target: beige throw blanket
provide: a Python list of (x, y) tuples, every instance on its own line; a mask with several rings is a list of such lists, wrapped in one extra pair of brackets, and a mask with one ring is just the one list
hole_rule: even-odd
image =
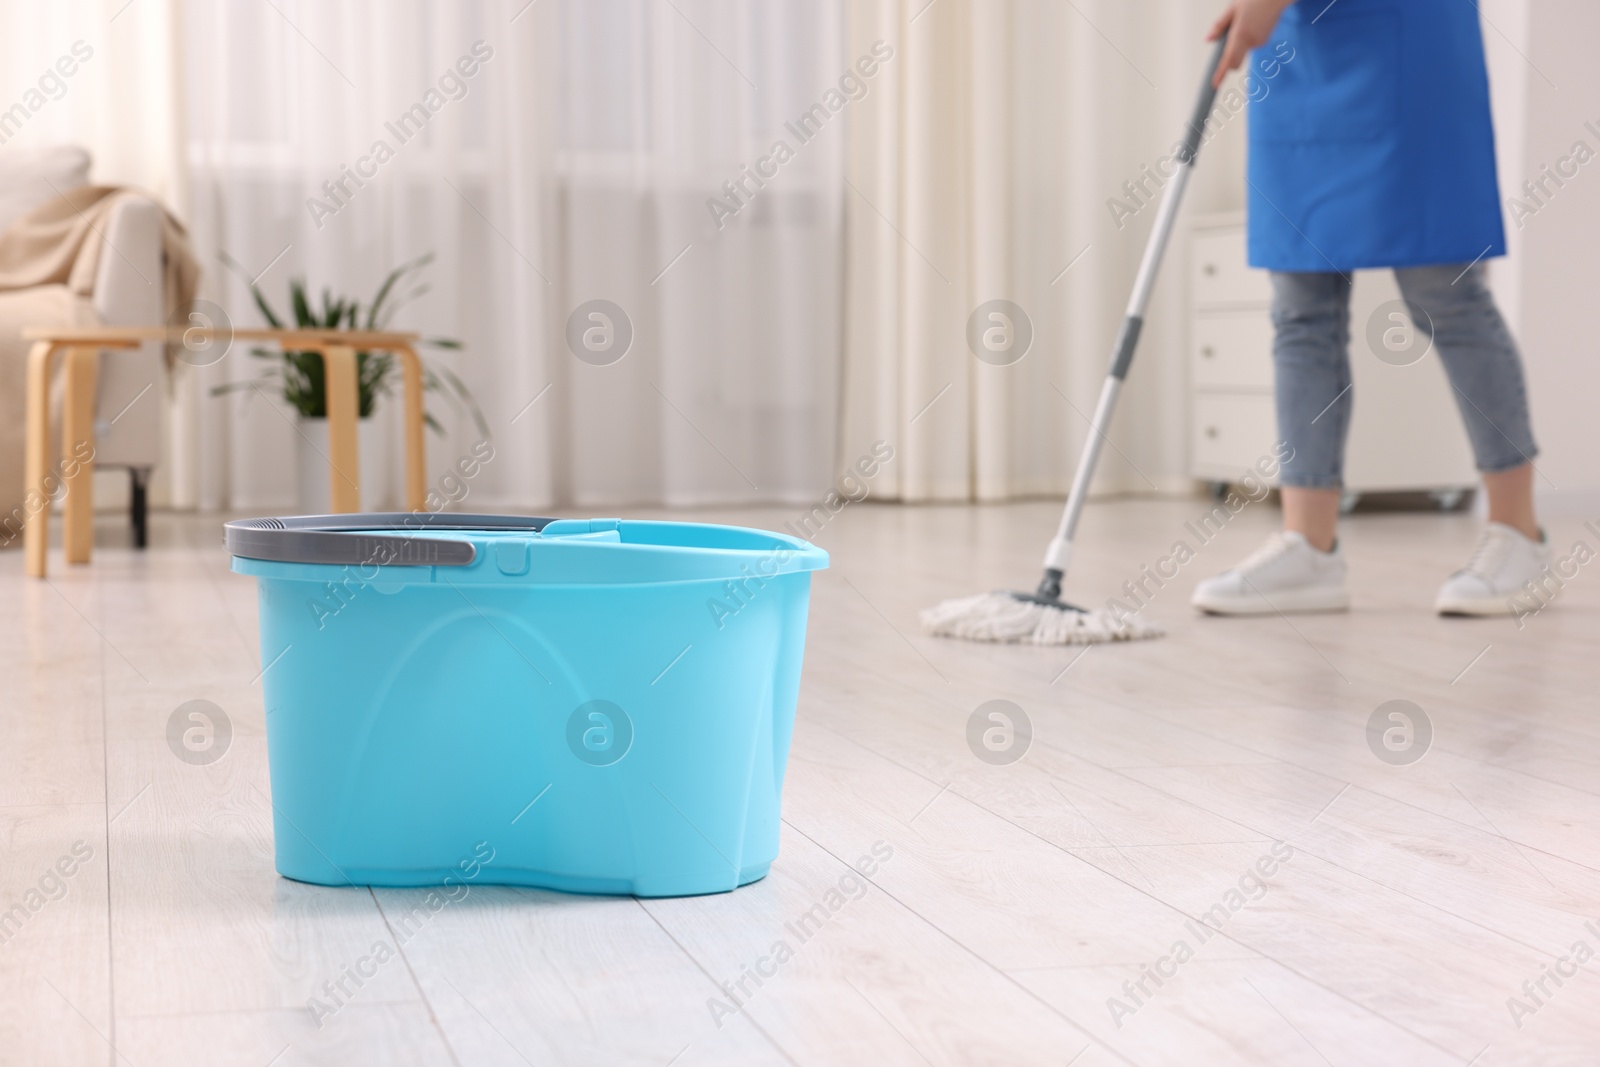
[[(83, 186), (44, 204), (20, 218), (0, 236), (0, 516), (10, 515), (23, 499), (26, 352), (31, 345), (19, 335), (23, 328), (98, 324), (91, 304), (101, 256), (118, 254), (102, 239), (119, 198), (140, 193), (115, 187)], [(193, 301), (200, 273), (183, 226), (169, 214), (163, 211), (163, 315), (169, 320)], [(0, 529), (0, 548), (16, 546), (21, 538), (9, 540)], [(168, 350), (169, 368), (174, 355)]]
[[(52, 200), (23, 216), (0, 236), (0, 293), (60, 283), (79, 296), (92, 296), (101, 256), (117, 253), (105, 250), (103, 236), (119, 196), (140, 195), (133, 191), (111, 186), (82, 186)], [(183, 226), (163, 210), (163, 314), (169, 320), (193, 301), (200, 273)]]

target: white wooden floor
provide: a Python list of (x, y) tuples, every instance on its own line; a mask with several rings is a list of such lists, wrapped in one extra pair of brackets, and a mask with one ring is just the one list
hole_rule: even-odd
[[(1253, 548), (1277, 516), (1267, 505), (1250, 508), (1159, 594), (1148, 611), (1171, 635), (1141, 644), (1046, 650), (942, 642), (916, 631), (916, 610), (947, 596), (1032, 583), (1055, 506), (903, 509), (853, 504), (818, 537), (835, 564), (816, 579), (805, 673), (785, 801), (783, 851), (767, 880), (722, 897), (637, 902), (488, 887), (444, 911), (319, 1029), (307, 1002), (379, 943), (420, 891), (329, 889), (289, 882), (274, 874), (253, 582), (228, 573), (216, 517), (156, 517), (151, 550), (134, 554), (108, 525), (92, 566), (55, 569), (49, 583), (23, 579), (20, 552), (0, 557), (0, 911), (21, 904), (21, 926), (0, 924), (0, 1061), (6, 1064), (269, 1065), (724, 1064), (950, 1064), (1591, 1065), (1600, 1062), (1600, 961), (1559, 963), (1579, 942), (1600, 951), (1600, 569), (1581, 571), (1556, 606), (1527, 622), (1440, 620), (1427, 612), (1436, 585), (1471, 547), (1471, 518), (1422, 514), (1356, 516), (1346, 527), (1357, 609), (1343, 616), (1217, 620), (1190, 615), (1188, 588)], [(1086, 516), (1072, 593), (1099, 601), (1165, 551), (1204, 506), (1193, 501), (1098, 504)], [(178, 761), (163, 736), (172, 709), (196, 697), (221, 705), (236, 731), (228, 755), (207, 767)], [(1415, 701), (1433, 723), (1432, 750), (1409, 767), (1382, 762), (1367, 745), (1368, 716), (1391, 698)], [(1035, 734), (1020, 762), (991, 766), (967, 747), (968, 716), (994, 698), (1023, 707)], [(801, 944), (784, 927), (821, 901), (879, 841), (894, 851), (865, 889)], [(761, 987), (746, 977), (782, 938), (796, 951)], [(708, 1005), (743, 978), (750, 995), (718, 1025)], [(1246, 877), (1277, 840), (1293, 855), (1260, 884)], [(768, 510), (693, 516), (775, 526), (793, 514)], [(1557, 546), (1595, 539), (1574, 521), (1551, 524)], [(1242, 876), (1253, 900), (1228, 913)], [(1201, 915), (1227, 915), (1207, 937)]]

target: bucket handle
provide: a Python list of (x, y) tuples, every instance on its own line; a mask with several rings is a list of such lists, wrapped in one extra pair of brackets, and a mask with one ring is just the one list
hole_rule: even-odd
[(540, 532), (555, 519), (545, 517), (411, 512), (390, 512), (311, 516), (296, 516), (233, 520), (224, 525), (224, 545), (233, 556), (277, 562), (370, 566), (470, 566), (477, 552), (472, 542), (415, 536), (419, 530), (502, 531)]

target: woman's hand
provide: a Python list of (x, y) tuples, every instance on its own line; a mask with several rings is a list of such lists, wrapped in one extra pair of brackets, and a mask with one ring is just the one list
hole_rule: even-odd
[(1240, 67), (1249, 51), (1265, 43), (1271, 36), (1282, 13), (1295, 0), (1232, 0), (1222, 15), (1214, 24), (1206, 37), (1206, 41), (1215, 41), (1226, 32), (1227, 43), (1221, 60), (1212, 78), (1213, 87), (1220, 87), (1227, 73)]

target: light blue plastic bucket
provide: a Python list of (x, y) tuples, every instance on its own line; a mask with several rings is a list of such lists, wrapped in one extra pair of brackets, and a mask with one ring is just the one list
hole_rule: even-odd
[(812, 570), (827, 566), (827, 553), (803, 541), (764, 531), (705, 524), (457, 515), (370, 514), (229, 522), (226, 534), (235, 572), (257, 577), (277, 870), (290, 879), (328, 885), (449, 886), (467, 879), (578, 892), (668, 896), (727, 891), (765, 876), (778, 851), (780, 800), (800, 677)]

